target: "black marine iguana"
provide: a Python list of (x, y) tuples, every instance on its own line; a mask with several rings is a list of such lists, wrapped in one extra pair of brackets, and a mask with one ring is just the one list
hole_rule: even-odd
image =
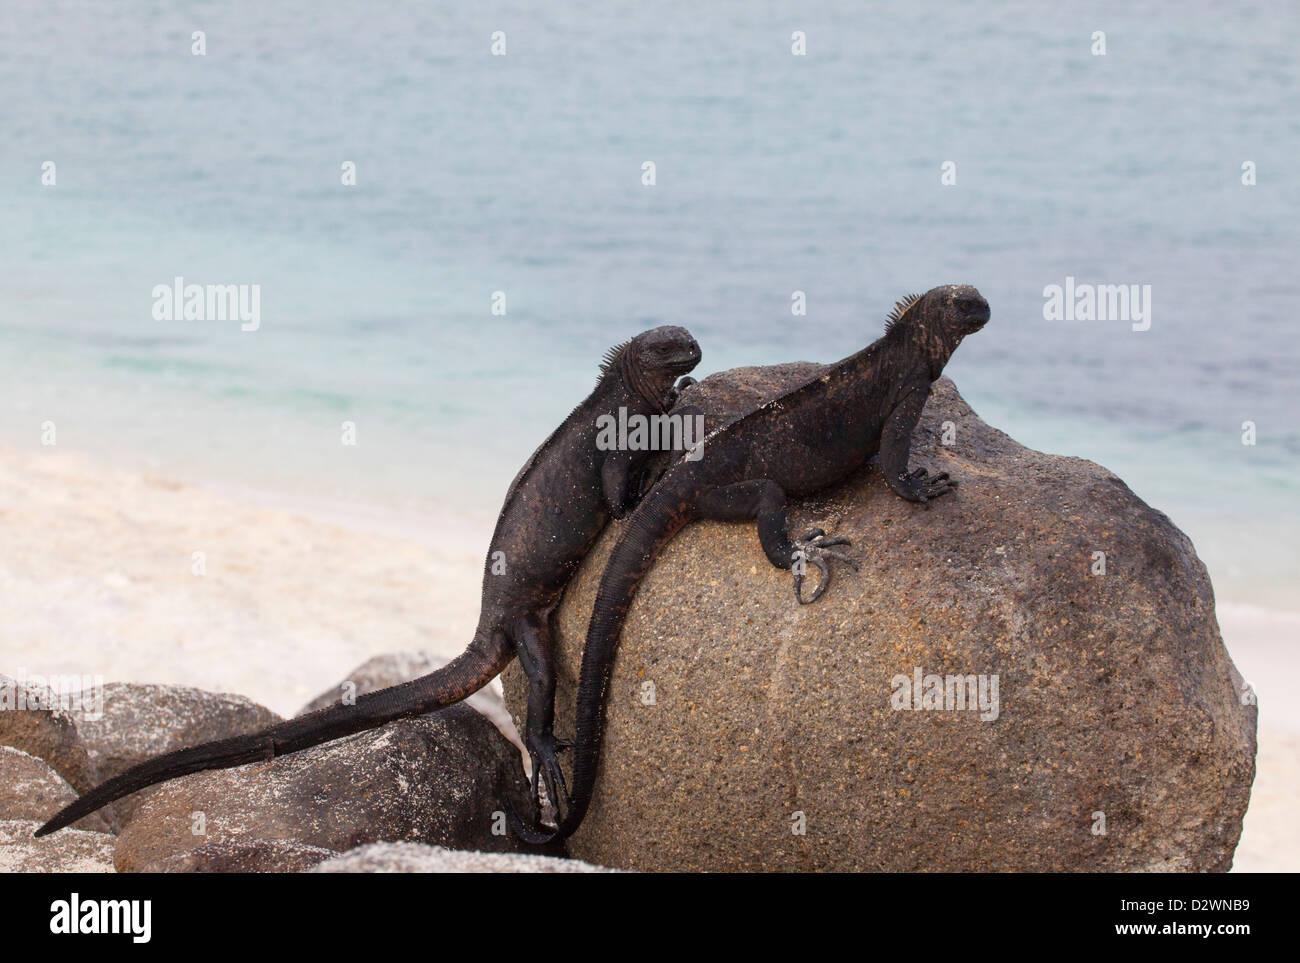
[(574, 833), (584, 817), (592, 797), (603, 736), (606, 703), (616, 648), (627, 612), (641, 582), (660, 552), (682, 527), (697, 519), (736, 521), (756, 519), (761, 548), (775, 567), (794, 570), (795, 595), (802, 604), (802, 569), (809, 561), (821, 571), (821, 582), (808, 602), (818, 599), (831, 580), (826, 558), (846, 558), (830, 546), (849, 544), (814, 528), (799, 540), (788, 537), (785, 507), (787, 497), (808, 495), (838, 483), (862, 468), (877, 451), (886, 483), (896, 495), (921, 503), (945, 495), (957, 484), (944, 473), (928, 477), (925, 469), (908, 470), (910, 438), (934, 382), (963, 338), (983, 327), (989, 317), (989, 305), (974, 287), (950, 285), (902, 300), (890, 315), (885, 335), (863, 350), (828, 367), (808, 381), (708, 432), (700, 460), (677, 459), (630, 517), (603, 570), (583, 652), (577, 698), (571, 798), (556, 830), (526, 825), (506, 802), (512, 827), (524, 840), (539, 844)]
[[(553, 735), (554, 685), (551, 614), (569, 580), (611, 515), (621, 518), (639, 500), (648, 452), (599, 449), (597, 419), (604, 414), (662, 414), (676, 399), (675, 379), (696, 366), (702, 354), (694, 338), (682, 327), (663, 326), (642, 333), (606, 353), (597, 387), (538, 448), (511, 483), (486, 558), (478, 627), (465, 652), (437, 671), (406, 683), (361, 696), (354, 705), (336, 705), (255, 732), (178, 750), (138, 764), (89, 791), (49, 820), (35, 835), (52, 833), (109, 802), (150, 785), (197, 771), (232, 767), (291, 753), (404, 718), (432, 712), (464, 699), (487, 684), (518, 655), (529, 683), (525, 744), (532, 758), (534, 796), (541, 776), (553, 801), (564, 785), (556, 754), (563, 746)], [(494, 561), (505, 561), (504, 573), (493, 574)]]

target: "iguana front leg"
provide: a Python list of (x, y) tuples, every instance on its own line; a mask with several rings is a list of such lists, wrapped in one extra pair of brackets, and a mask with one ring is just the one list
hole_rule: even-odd
[[(701, 498), (698, 508), (700, 517), (721, 521), (736, 521), (756, 519), (760, 543), (770, 562), (776, 567), (794, 572), (794, 591), (799, 604), (809, 604), (819, 599), (830, 583), (830, 570), (826, 560), (832, 558), (844, 561), (856, 570), (857, 562), (831, 546), (851, 545), (850, 540), (842, 537), (828, 538), (821, 529), (814, 528), (799, 539), (790, 539), (785, 508), (787, 497), (784, 490), (774, 481), (763, 479), (736, 483), (711, 490)], [(821, 579), (811, 598), (802, 597), (802, 586), (807, 563), (811, 563), (821, 571)]]
[(666, 408), (671, 409), (676, 405), (681, 394), (688, 388), (698, 383), (694, 377), (688, 376), (682, 376), (670, 390), (667, 400)]
[[(684, 452), (676, 449), (632, 452), (624, 451), (611, 451), (606, 453), (602, 466), (602, 484), (607, 508), (613, 518), (622, 518), (636, 508), (654, 485)], [(671, 415), (681, 420), (703, 418), (704, 411), (696, 405), (686, 405), (671, 411)], [(684, 378), (678, 384), (680, 389), (684, 381), (694, 383), (694, 379)], [(702, 440), (692, 435), (692, 443)]]
[(641, 462), (640, 453), (617, 450), (606, 452), (601, 467), (601, 475), (603, 495), (610, 516), (617, 519), (625, 517), (640, 502)]
[(892, 409), (883, 429), (880, 445), (880, 463), (887, 485), (894, 493), (908, 501), (923, 503), (948, 493), (958, 485), (944, 472), (930, 477), (924, 468), (909, 470), (910, 440), (930, 391), (928, 386), (912, 388)]

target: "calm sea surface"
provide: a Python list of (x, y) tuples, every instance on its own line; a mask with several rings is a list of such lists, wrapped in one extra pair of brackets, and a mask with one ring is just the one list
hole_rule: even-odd
[[(55, 422), (58, 444), (164, 473), (418, 507), (437, 500), (481, 507), (498, 501), (517, 466), (593, 382), (596, 362), (607, 346), (655, 323), (685, 324), (704, 345), (701, 373), (741, 364), (838, 359), (877, 337), (895, 298), (945, 282), (976, 283), (994, 308), (990, 326), (963, 346), (947, 370), (979, 413), (1027, 445), (1101, 461), (1192, 535), (1224, 598), (1292, 607), (1298, 560), (1300, 204), (1300, 6), (1292, 2), (1207, 4), (515, 3), (60, 3), (8, 0), (0, 7), (0, 444), (38, 449), (44, 421)], [(260, 328), (244, 333), (237, 321), (155, 320), (153, 289), (180, 276), (189, 283), (260, 285)], [(1044, 287), (1078, 283), (1151, 285), (1149, 331), (1122, 320), (1044, 321)], [(791, 315), (792, 292), (806, 292), (807, 316)], [(356, 424), (357, 446), (340, 445), (342, 422)], [(805, 32), (807, 56), (791, 55), (793, 32)], [(491, 55), (493, 31), (505, 32), (506, 56)], [(1241, 444), (1245, 421), (1254, 422), (1258, 444)], [(343, 163), (355, 164), (356, 186), (341, 184)], [(191, 53), (196, 30), (205, 32), (206, 56)], [(493, 292), (505, 292), (505, 315), (492, 313)], [(655, 186), (642, 185), (644, 162), (655, 164)], [(1106, 55), (1093, 55), (1095, 31), (1105, 32)]]

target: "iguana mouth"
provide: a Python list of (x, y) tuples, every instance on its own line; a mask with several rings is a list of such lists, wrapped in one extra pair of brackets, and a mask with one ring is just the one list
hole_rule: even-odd
[(688, 373), (698, 365), (702, 358), (702, 352), (698, 345), (693, 346), (690, 352), (682, 357), (680, 361), (676, 362), (673, 367), (676, 373)]
[(963, 323), (969, 333), (977, 332), (985, 326), (990, 319), (991, 313), (987, 304), (972, 305), (964, 309)]

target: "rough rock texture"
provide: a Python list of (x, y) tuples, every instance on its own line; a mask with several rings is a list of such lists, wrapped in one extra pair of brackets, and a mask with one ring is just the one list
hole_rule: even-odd
[(441, 847), (409, 843), (377, 843), (364, 846), (322, 863), (309, 871), (316, 873), (587, 873), (616, 872), (606, 868), (575, 860), (529, 854), (510, 854), (452, 850)]
[[(493, 829), (504, 830), (501, 800), (505, 792), (515, 793), (515, 806), (522, 806), (526, 790), (517, 750), (484, 718), (466, 706), (454, 706), (442, 712), (398, 722), (274, 760), (232, 769), (198, 773), (162, 785), (143, 805), (124, 830), (115, 855), (118, 871), (136, 871), (154, 862), (216, 842), (279, 838), (338, 851), (377, 841), (412, 841), (491, 850), (511, 850), (521, 846), (510, 834), (495, 835)], [(205, 835), (194, 835), (195, 813), (204, 813)]]
[(255, 839), (211, 843), (192, 850), (161, 859), (142, 868), (143, 873), (283, 873), (303, 871), (337, 855), (336, 851), (283, 839)]
[(62, 708), (54, 708), (55, 702), (48, 689), (35, 688), (0, 674), (0, 745), (12, 746), (45, 761), (80, 793), (99, 783), (98, 772), (86, 749), (73, 716)]
[[(358, 696), (409, 681), (428, 674), (446, 665), (450, 660), (423, 651), (390, 653), (374, 657), (354, 669), (337, 685), (317, 696), (299, 711), (298, 716), (332, 706), (342, 698), (343, 684), (350, 683), (355, 686), (354, 696)], [(501, 695), (494, 687), (485, 687), (466, 699), (465, 703), (490, 719), (503, 735), (522, 748), (522, 743)]]
[(110, 834), (68, 828), (52, 836), (35, 839), (31, 836), (42, 822), (30, 820), (0, 820), (0, 873), (113, 873), (113, 855), (116, 838)]
[[(140, 762), (176, 749), (257, 730), (281, 720), (280, 716), (242, 696), (173, 685), (107, 683), (102, 689), (102, 705), (94, 712), (75, 710), (70, 712), (102, 781)], [(122, 824), (128, 823), (144, 800), (156, 790), (148, 788), (111, 804)]]
[[(13, 747), (0, 746), (0, 820), (35, 820), (43, 822), (60, 809), (75, 800), (77, 794), (67, 782), (44, 761)], [(72, 824), (72, 828), (104, 833), (113, 832), (114, 828), (102, 813), (93, 813)]]
[[(628, 617), (612, 681), (606, 746), (591, 813), (569, 844), (570, 855), (607, 866), (673, 870), (1227, 870), (1237, 841), (1254, 773), (1256, 709), (1239, 699), (1242, 682), (1220, 639), (1209, 580), (1188, 539), (1114, 475), (1089, 461), (1034, 452), (981, 422), (946, 378), (936, 385), (913, 439), (912, 464), (950, 473), (962, 487), (930, 505), (909, 504), (891, 494), (874, 467), (820, 497), (791, 506), (797, 532), (814, 524), (852, 538), (861, 573), (835, 564), (835, 581), (819, 603), (797, 606), (788, 573), (772, 569), (760, 549), (753, 524), (694, 523), (676, 537), (649, 573)], [(570, 735), (580, 652), (600, 573), (622, 523), (615, 523), (587, 559), (558, 611), (559, 686), (557, 734)], [(1000, 715), (987, 722), (975, 711), (910, 711), (891, 708), (917, 667), (925, 674), (998, 674)], [(714, 414), (759, 399), (816, 366), (788, 365), (773, 369), (741, 369), (702, 381), (684, 397)], [(524, 710), (522, 677), (513, 666), (506, 678), (507, 703), (518, 717)], [(1092, 575), (1095, 552), (1105, 552), (1105, 575)], [(956, 431), (950, 446), (939, 443), (945, 421)], [(645, 684), (654, 685), (654, 705), (644, 704)]]

